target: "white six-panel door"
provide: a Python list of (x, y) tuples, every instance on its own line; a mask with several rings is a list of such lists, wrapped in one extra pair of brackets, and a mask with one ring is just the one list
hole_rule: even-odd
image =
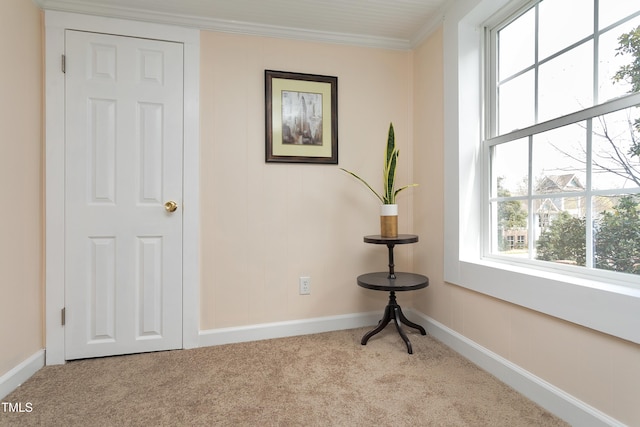
[[(65, 359), (71, 359), (182, 348), (182, 267), (183, 45), (176, 43), (67, 30), (65, 44), (66, 69), (65, 80), (65, 291)], [(178, 205), (172, 213), (164, 205), (172, 200)]]

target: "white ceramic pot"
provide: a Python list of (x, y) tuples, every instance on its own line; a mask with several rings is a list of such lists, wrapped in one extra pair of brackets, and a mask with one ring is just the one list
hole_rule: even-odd
[(383, 204), (382, 206), (381, 204), (380, 215), (383, 216), (397, 216), (398, 214), (398, 205), (396, 204)]

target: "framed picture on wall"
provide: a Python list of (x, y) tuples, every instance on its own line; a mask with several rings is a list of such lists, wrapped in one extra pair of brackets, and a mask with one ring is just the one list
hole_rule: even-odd
[(338, 164), (338, 126), (337, 103), (337, 77), (269, 70), (265, 70), (266, 154), (265, 162), (301, 163)]

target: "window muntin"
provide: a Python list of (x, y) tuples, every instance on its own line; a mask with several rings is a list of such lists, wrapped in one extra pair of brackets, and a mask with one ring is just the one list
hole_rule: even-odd
[[(640, 94), (630, 94), (632, 86), (627, 82), (614, 82), (613, 77), (620, 67), (633, 61), (633, 56), (617, 52), (619, 36), (640, 27), (640, 6), (613, 8), (601, 1), (567, 0), (546, 0), (536, 4), (490, 31), (491, 47), (488, 57), (491, 68), (489, 86), (490, 92), (488, 134), (484, 147), (489, 159), (488, 236), (485, 254), (492, 257), (545, 265), (567, 266), (594, 271), (609, 270), (640, 275), (640, 159), (640, 155), (632, 154), (633, 144), (640, 140), (640, 130), (633, 125), (640, 115)], [(604, 102), (624, 98), (626, 102)], [(637, 276), (628, 276), (629, 280), (637, 282)]]

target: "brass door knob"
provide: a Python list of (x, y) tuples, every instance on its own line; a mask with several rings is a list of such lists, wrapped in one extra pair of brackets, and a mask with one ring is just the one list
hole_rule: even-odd
[(165, 208), (167, 212), (172, 213), (177, 210), (178, 205), (177, 204), (175, 201), (167, 201), (164, 205)]

